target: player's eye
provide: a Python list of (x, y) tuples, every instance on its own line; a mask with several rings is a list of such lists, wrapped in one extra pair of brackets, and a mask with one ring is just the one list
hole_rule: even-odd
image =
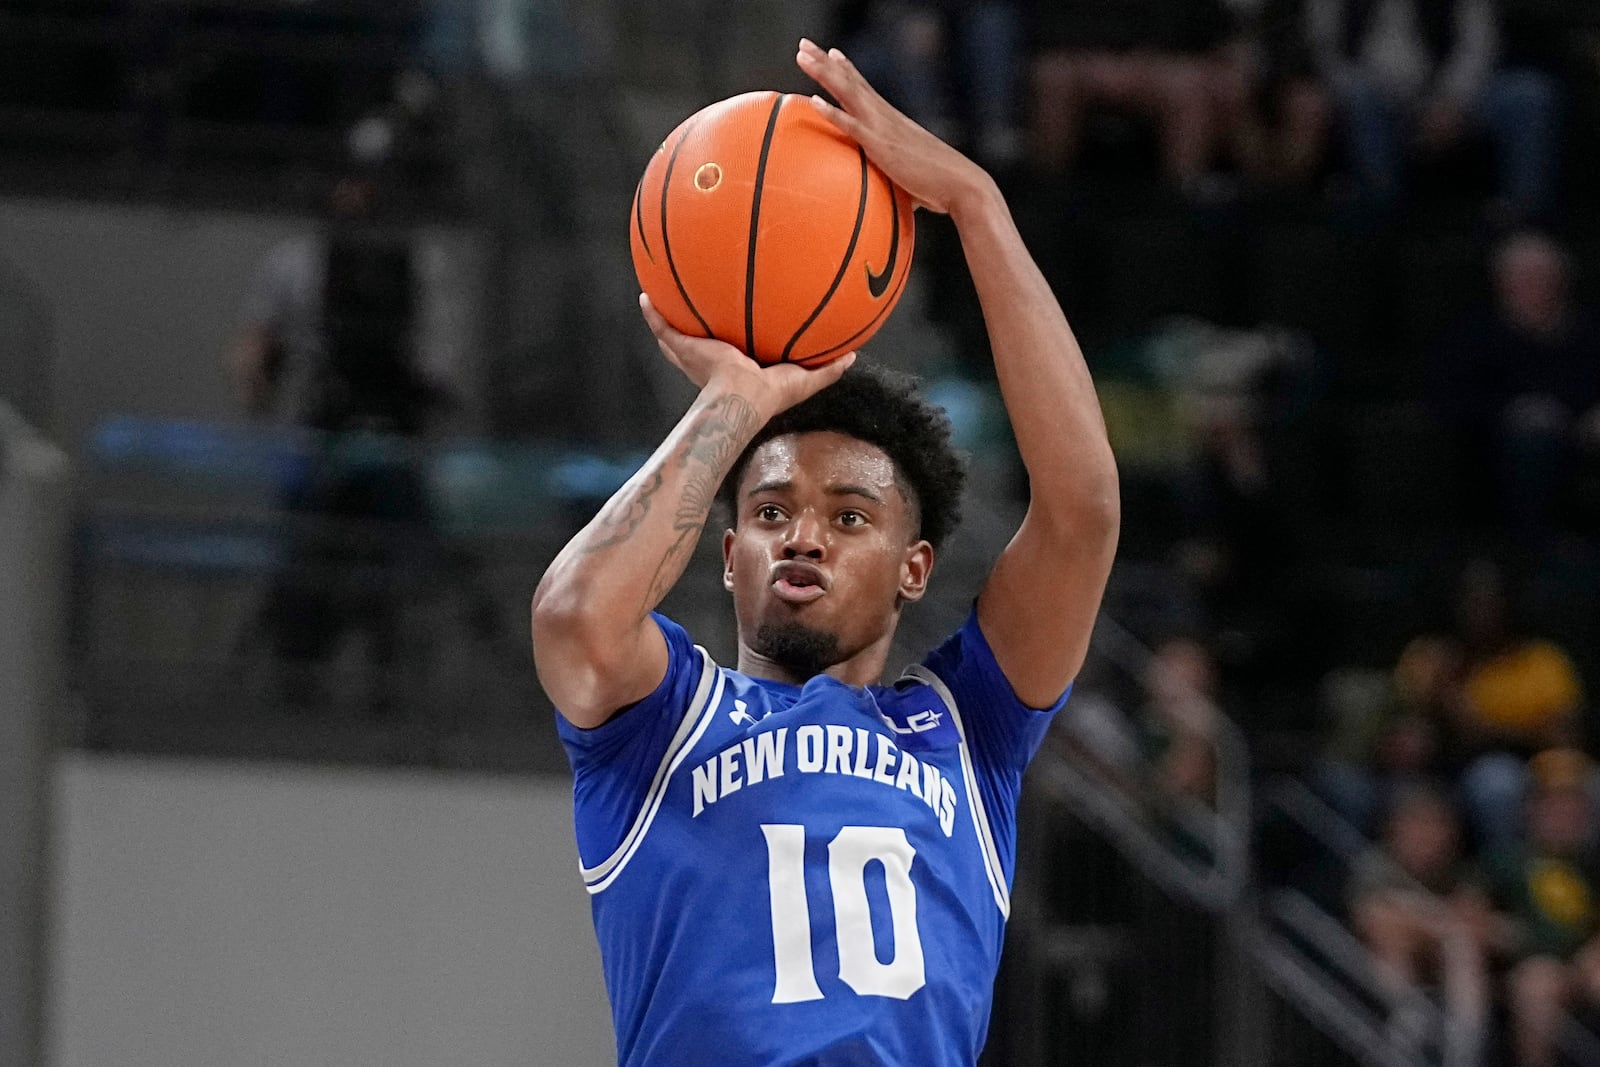
[(866, 515), (859, 511), (851, 509), (841, 512), (839, 516), (839, 521), (842, 525), (849, 526), (856, 526), (865, 525), (867, 521)]
[(781, 522), (785, 518), (782, 509), (773, 504), (763, 504), (756, 509), (756, 516), (760, 521), (775, 522)]

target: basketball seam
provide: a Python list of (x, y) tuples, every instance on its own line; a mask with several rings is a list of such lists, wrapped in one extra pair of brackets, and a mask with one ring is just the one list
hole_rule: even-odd
[(662, 182), (661, 195), (661, 223), (664, 254), (671, 274), (681, 296), (689, 310), (704, 330), (707, 337), (713, 336), (711, 328), (695, 307), (682, 281), (672, 256), (668, 228), (668, 211), (670, 178), (680, 151), (693, 128), (692, 122), (684, 130), (670, 156)]
[(643, 176), (637, 185), (634, 201), (635, 222), (643, 250), (651, 262), (655, 263), (655, 258), (650, 248), (647, 235), (644, 228), (642, 210), (642, 194)]
[(780, 362), (788, 362), (798, 341), (817, 319), (837, 291), (846, 275), (863, 227), (869, 188), (869, 172), (867, 155), (858, 145), (858, 152), (861, 168), (861, 181), (857, 215), (852, 233), (838, 270), (827, 291), (807, 319), (796, 331), (783, 350)]
[(745, 311), (746, 355), (759, 361), (754, 346), (754, 289), (760, 209), (766, 170), (779, 115), (788, 94), (778, 94), (768, 118), (759, 155), (753, 186), (747, 256), (747, 269), (745, 283)]

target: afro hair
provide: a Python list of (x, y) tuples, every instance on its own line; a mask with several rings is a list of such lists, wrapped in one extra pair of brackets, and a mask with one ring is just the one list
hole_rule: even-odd
[(890, 370), (857, 362), (835, 383), (774, 417), (762, 428), (732, 466), (718, 493), (724, 504), (734, 515), (737, 486), (751, 457), (760, 446), (776, 437), (811, 432), (837, 432), (877, 446), (891, 459), (902, 482), (911, 492), (919, 521), (918, 535), (938, 549), (959, 524), (961, 497), (966, 475), (964, 459), (952, 444), (952, 426), (945, 412), (920, 394), (917, 379)]

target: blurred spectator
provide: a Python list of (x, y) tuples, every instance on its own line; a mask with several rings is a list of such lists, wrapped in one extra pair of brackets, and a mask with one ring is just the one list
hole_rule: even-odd
[(946, 140), (963, 147), (987, 167), (1001, 169), (1019, 161), (1024, 151), (1018, 83), (1023, 62), (1024, 24), (1017, 5), (1007, 0), (981, 0), (975, 4), (953, 0), (850, 0), (837, 6), (834, 36), (871, 83), (908, 115)]
[(1595, 771), (1588, 757), (1574, 749), (1554, 749), (1540, 754), (1530, 762), (1533, 787), (1526, 812), (1526, 837), (1490, 852), (1483, 860), (1482, 881), (1493, 910), (1480, 921), (1509, 966), (1506, 978), (1515, 1061), (1521, 1067), (1544, 1067), (1555, 1062), (1557, 1035), (1566, 1011), (1600, 1006), (1600, 867), (1597, 863), (1592, 786)]
[(352, 162), (330, 188), (325, 222), (313, 232), (283, 242), (266, 253), (246, 302), (231, 356), (245, 409), (278, 422), (335, 431), (361, 428), (414, 435), (449, 403), (463, 399), (459, 345), (440, 330), (450, 312), (439, 255), (386, 215), (387, 161), (394, 147), (392, 129), (380, 119), (358, 123), (349, 134)]
[(1216, 750), (1216, 729), (1219, 671), (1209, 651), (1200, 641), (1189, 638), (1170, 638), (1158, 644), (1146, 675), (1149, 698), (1140, 716), (1144, 750), (1156, 765), (1157, 781), (1170, 796), (1184, 798), (1212, 808), (1215, 803), (1217, 765)]
[(316, 667), (349, 630), (364, 631), (379, 688), (370, 699), (381, 708), (390, 700), (388, 667), (398, 652), (401, 588), (407, 565), (423, 545), (428, 512), (423, 483), (404, 441), (424, 433), (444, 411), (447, 396), (460, 392), (455, 368), (419, 344), (421, 311), (439, 302), (437, 271), (427, 270), (409, 233), (385, 224), (382, 212), (382, 130), (358, 129), (352, 141), (357, 159), (331, 191), (327, 223), (317, 231), (270, 250), (246, 303), (243, 326), (231, 352), (245, 407), (254, 414), (319, 431), (309, 463), (287, 489), (285, 506), (297, 520), (289, 535), (288, 560), (267, 597), (264, 622), (281, 673), (282, 695), (296, 705), (315, 702)]
[(1496, 214), (1505, 221), (1548, 221), (1553, 209), (1557, 182), (1558, 90), (1550, 75), (1536, 69), (1499, 67), (1499, 14), (1495, 0), (1308, 0), (1307, 27), (1317, 65), (1336, 101), (1362, 204), (1383, 218), (1401, 206), (1404, 174), (1411, 147), (1433, 154), (1456, 146), (1469, 132), (1484, 132), (1493, 144), (1499, 169)]
[(1101, 0), (1091, 3), (1037, 5), (1037, 37), (1032, 72), (1032, 109), (1033, 159), (1045, 174), (1062, 174), (1075, 164), (1090, 115), (1108, 109), (1154, 125), (1165, 175), (1189, 191), (1199, 190), (1217, 162), (1223, 134), (1217, 106), (1219, 81), (1228, 71), (1223, 49), (1230, 22), (1220, 0)]
[[(1143, 695), (1124, 702), (1099, 693), (1085, 702), (1084, 710), (1067, 720), (1064, 733), (1079, 751), (1091, 757), (1101, 770), (1116, 778), (1130, 791), (1139, 792), (1141, 768), (1153, 769), (1155, 781), (1173, 795), (1212, 804), (1215, 784), (1214, 757), (1196, 755), (1197, 748), (1212, 752), (1216, 727), (1218, 675), (1214, 659), (1202, 643), (1190, 637), (1170, 637), (1158, 643), (1140, 681)], [(1121, 709), (1138, 705), (1131, 713)]]
[(1324, 679), (1323, 698), (1333, 721), (1333, 736), (1311, 776), (1312, 786), (1320, 796), (1366, 836), (1377, 836), (1379, 812), (1395, 803), (1399, 795), (1423, 782), (1438, 779), (1446, 773), (1444, 731), (1449, 721), (1447, 702), (1451, 693), (1458, 661), (1453, 645), (1443, 638), (1421, 638), (1411, 641), (1389, 673), (1340, 668)]
[(1258, 185), (1268, 187), (1308, 187), (1325, 166), (1333, 113), (1331, 101), (1317, 78), (1303, 32), (1302, 0), (1229, 0), (1236, 24), (1219, 56), (1220, 66), (1215, 84), (1223, 136), (1239, 172)]
[(1499, 514), (1495, 517), (1516, 544), (1538, 549), (1562, 529), (1596, 520), (1594, 501), (1585, 502), (1576, 490), (1587, 483), (1585, 473), (1600, 465), (1600, 321), (1592, 309), (1573, 298), (1571, 264), (1564, 249), (1549, 237), (1527, 231), (1508, 238), (1496, 251), (1492, 259), (1493, 302), (1470, 311), (1440, 338), (1433, 354), (1428, 389), (1428, 401), (1449, 432), (1463, 471), (1493, 470), (1499, 497)]
[[(1440, 725), (1446, 743), (1445, 764), (1457, 771), (1470, 822), (1480, 845), (1497, 846), (1516, 838), (1521, 830), (1521, 811), (1527, 789), (1526, 758), (1546, 748), (1573, 742), (1584, 693), (1575, 666), (1565, 651), (1552, 641), (1532, 636), (1517, 617), (1518, 600), (1502, 567), (1480, 558), (1464, 567), (1456, 590), (1454, 632), (1447, 637), (1429, 636), (1417, 639), (1430, 645), (1433, 660), (1431, 706), (1442, 709), (1446, 717)], [(1401, 655), (1415, 655), (1418, 640)]]
[(1159, 359), (1180, 369), (1169, 379), (1179, 415), (1194, 447), (1177, 484), (1183, 517), (1173, 562), (1199, 593), (1229, 685), (1260, 692), (1275, 685), (1299, 686), (1325, 668), (1318, 660), (1322, 573), (1316, 564), (1328, 558), (1326, 480), (1318, 477), (1326, 434), (1326, 377), (1324, 359), (1305, 336), (1281, 329), (1235, 330), (1198, 328), (1168, 333)]
[(1454, 1023), (1472, 1031), (1470, 1047), (1479, 1046), (1487, 1020), (1488, 998), (1487, 961), (1484, 947), (1475, 936), (1475, 909), (1463, 852), (1460, 819), (1447, 794), (1434, 786), (1415, 785), (1394, 794), (1377, 845), (1354, 865), (1347, 890), (1351, 925), (1380, 963), (1382, 975), (1400, 1002), (1410, 991), (1437, 989)]
[(1112, 785), (1147, 810), (1175, 846), (1199, 858), (1209, 858), (1211, 833), (1196, 822), (1197, 809), (1215, 809), (1217, 801), (1218, 767), (1218, 668), (1210, 652), (1202, 642), (1188, 637), (1170, 637), (1157, 644), (1140, 680), (1143, 696), (1120, 701), (1103, 692), (1086, 692), (1074, 715), (1063, 721), (1062, 735), (1076, 758), (1086, 762)]
[(1547, 747), (1570, 742), (1577, 735), (1583, 692), (1576, 668), (1561, 646), (1527, 634), (1516, 617), (1517, 600), (1501, 567), (1481, 558), (1462, 568), (1453, 600), (1454, 620), (1449, 632), (1423, 634), (1407, 642), (1389, 676), (1364, 685), (1362, 672), (1332, 671), (1323, 686), (1335, 719), (1333, 738), (1310, 778), (1317, 793), (1366, 834), (1374, 831), (1374, 814), (1416, 782), (1436, 779), (1457, 782), (1475, 842), (1496, 847), (1519, 835), (1527, 783), (1526, 758)]

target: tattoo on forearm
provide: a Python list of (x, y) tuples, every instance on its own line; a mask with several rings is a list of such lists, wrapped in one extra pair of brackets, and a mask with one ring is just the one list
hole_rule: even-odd
[(645, 594), (641, 610), (648, 611), (661, 601), (681, 573), (698, 540), (699, 525), (692, 529), (681, 529), (658, 565)]
[(755, 411), (742, 397), (730, 396), (718, 402), (695, 424), (686, 448), (682, 452), (682, 464), (689, 469), (674, 517), (675, 538), (663, 556), (645, 593), (645, 609), (657, 604), (676, 580), (698, 540), (718, 487), (736, 453), (756, 430), (758, 421)]
[[(683, 446), (678, 451), (678, 465), (688, 468), (671, 529), (675, 535), (646, 591), (647, 603), (654, 604), (676, 578), (680, 564), (693, 549), (727, 466), (760, 423), (754, 409), (743, 397), (727, 395), (706, 409), (694, 422)], [(648, 517), (655, 497), (665, 483), (662, 470), (657, 469), (633, 492), (610, 502), (599, 518), (603, 536), (583, 550), (587, 555), (629, 540)]]
[(607, 504), (598, 517), (600, 529), (606, 532), (601, 539), (583, 548), (584, 554), (591, 554), (627, 540), (637, 529), (648, 515), (652, 497), (663, 485), (663, 476), (659, 468), (634, 492), (625, 497), (615, 498)]
[(703, 524), (721, 480), (737, 452), (756, 428), (755, 412), (742, 397), (729, 395), (710, 408), (695, 425), (682, 455), (682, 465), (690, 468), (675, 516), (675, 529), (682, 531), (688, 523), (698, 530)]

